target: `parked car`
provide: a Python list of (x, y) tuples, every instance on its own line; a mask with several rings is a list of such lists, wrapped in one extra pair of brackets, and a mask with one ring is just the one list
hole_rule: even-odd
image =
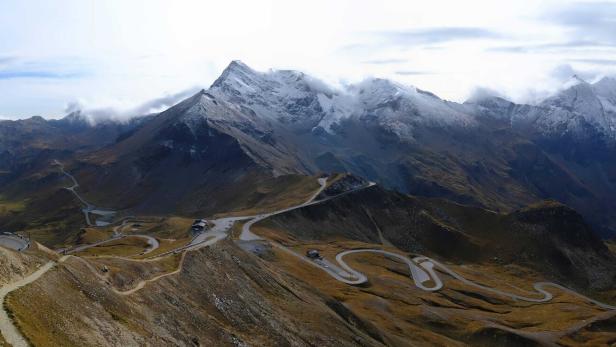
[(308, 258), (315, 259), (321, 259), (322, 257), (320, 255), (319, 251), (314, 249), (313, 249), (306, 251), (306, 255)]

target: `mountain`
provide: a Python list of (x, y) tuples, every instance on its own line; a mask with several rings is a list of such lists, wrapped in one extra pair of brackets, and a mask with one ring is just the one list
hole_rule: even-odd
[(581, 140), (592, 141), (600, 140), (612, 143), (616, 140), (616, 90), (616, 80), (609, 78), (604, 78), (595, 84), (591, 84), (574, 77), (573, 82), (566, 83), (567, 88), (540, 103), (537, 107), (530, 108), (525, 112), (519, 112), (513, 115), (512, 122), (516, 126), (541, 133), (546, 136), (570, 136)]
[(464, 113), (457, 104), (445, 102), (432, 94), (413, 87), (404, 86), (387, 80), (375, 78), (367, 80), (355, 85), (350, 85), (341, 90), (334, 90), (323, 83), (301, 72), (285, 70), (263, 73), (255, 71), (241, 62), (233, 61), (210, 88), (212, 94), (219, 96), (232, 103), (239, 104), (252, 110), (262, 119), (279, 123), (283, 126), (297, 133), (325, 131), (329, 133), (335, 133), (335, 128), (341, 121), (351, 118), (360, 118), (373, 117), (384, 127), (403, 137), (412, 137), (412, 128), (414, 124), (446, 124), (455, 123), (466, 125), (473, 123), (472, 117)]
[[(62, 119), (56, 120), (46, 120), (41, 117), (12, 121), (0, 121), (0, 230), (5, 231), (27, 231), (32, 237), (49, 245), (61, 244), (76, 238), (83, 224), (82, 206), (69, 191), (61, 189), (69, 185), (65, 178), (53, 164), (54, 160), (71, 161), (82, 153), (93, 151), (112, 144), (120, 138), (129, 134), (150, 118), (139, 117), (125, 123), (107, 122), (94, 125), (89, 123), (78, 111)], [(14, 207), (8, 210), (4, 209), (6, 205)]]
[[(228, 210), (231, 200), (243, 206), (238, 200), (248, 199), (260, 187), (282, 176), (281, 182), (287, 179), (289, 175), (307, 173), (308, 169), (303, 169), (295, 151), (286, 143), (278, 141), (269, 124), (261, 120), (250, 110), (223, 100), (204, 90), (161, 113), (130, 134), (114, 144), (78, 157), (74, 164), (73, 169), (84, 187), (83, 193), (104, 205), (150, 213), (162, 213), (207, 214)], [(105, 187), (104, 193), (100, 191), (100, 186)]]
[[(616, 132), (614, 126), (616, 119), (615, 109), (616, 101), (616, 80), (606, 77), (593, 84), (588, 83), (574, 76), (561, 91), (537, 105), (519, 105), (497, 97), (488, 97), (468, 103), (475, 108), (482, 119), (492, 122), (496, 121), (532, 142), (556, 165), (561, 168), (576, 182), (571, 186), (554, 181), (559, 185), (558, 189), (562, 194), (569, 190), (573, 193), (567, 197), (553, 193), (539, 195), (557, 198), (582, 212), (594, 225), (606, 235), (614, 234), (614, 217), (612, 211), (616, 206), (613, 197), (616, 193), (616, 166), (613, 161), (616, 156)], [(540, 183), (536, 188), (543, 189), (544, 185)]]
[(233, 61), (208, 90), (204, 90), (146, 121), (139, 127), (102, 149), (79, 156), (75, 168), (88, 187), (107, 186), (109, 194), (99, 197), (106, 205), (157, 211), (171, 211), (179, 205), (185, 212), (216, 208), (213, 202), (195, 196), (211, 195), (219, 187), (235, 187), (239, 181), (251, 187), (252, 176), (262, 180), (283, 175), (309, 175), (321, 172), (349, 172), (402, 192), (431, 197), (444, 197), (458, 202), (496, 210), (510, 211), (544, 199), (557, 199), (580, 211), (605, 236), (616, 231), (613, 195), (616, 191), (613, 157), (615, 150), (608, 140), (611, 135), (593, 136), (589, 134), (607, 134), (605, 115), (598, 114), (613, 98), (611, 80), (605, 79), (593, 85), (580, 81), (537, 106), (515, 104), (503, 99), (490, 97), (461, 104), (445, 101), (426, 91), (381, 79), (370, 79), (337, 90), (303, 73), (289, 70), (258, 72), (238, 61)]
[(486, 98), (462, 104), (445, 101), (428, 92), (382, 79), (371, 79), (335, 90), (300, 72), (284, 71), (257, 72), (240, 62), (232, 62), (210, 89), (211, 93), (252, 111), (269, 125), (273, 137), (293, 148), (301, 164), (297, 167), (299, 171), (348, 171), (404, 192), (428, 196), (445, 197), (461, 202), (494, 209), (511, 210), (542, 199), (555, 198), (581, 211), (605, 235), (613, 234), (616, 220), (611, 211), (615, 206), (612, 197), (616, 193), (613, 160), (616, 148), (612, 140), (616, 133), (610, 125), (613, 120), (614, 80), (606, 78), (592, 85), (577, 79), (561, 92), (536, 106), (515, 104), (502, 98)]
[[(560, 92), (537, 105), (521, 105), (496, 97), (484, 97), (461, 104), (443, 100), (430, 92), (382, 79), (374, 78), (339, 88), (333, 88), (301, 72), (286, 70), (256, 71), (239, 61), (232, 61), (208, 90), (204, 90), (161, 113), (115, 128), (113, 122), (91, 125), (77, 112), (60, 121), (30, 120), (41, 128), (35, 138), (44, 138), (62, 149), (69, 148), (73, 171), (85, 183), (85, 192), (108, 206), (160, 213), (179, 209), (189, 214), (216, 210), (216, 202), (203, 198), (223, 189), (232, 192), (238, 186), (254, 187), (243, 191), (254, 191), (256, 182), (289, 175), (312, 175), (321, 172), (349, 172), (401, 192), (430, 197), (443, 197), (457, 202), (500, 211), (511, 211), (544, 199), (556, 199), (579, 211), (606, 237), (616, 232), (615, 200), (616, 186), (616, 148), (613, 128), (616, 81), (607, 77), (593, 84), (575, 78)], [(96, 194), (101, 183), (107, 188), (106, 193)]]
[[(335, 91), (305, 74), (293, 71), (256, 72), (240, 62), (232, 62), (210, 89), (202, 91), (144, 122), (142, 126), (104, 148), (77, 156), (74, 169), (85, 187), (107, 187), (103, 196), (92, 196), (107, 206), (156, 212), (169, 212), (176, 208), (193, 213), (214, 208), (215, 201), (201, 197), (213, 195), (215, 190), (239, 186), (238, 182), (251, 186), (250, 182), (283, 175), (314, 174), (323, 171), (350, 171), (408, 191), (407, 172), (397, 167), (402, 155), (408, 160), (407, 152), (423, 156), (425, 151), (418, 149), (415, 137), (421, 129), (461, 128), (468, 129), (475, 126), (473, 118), (464, 112), (464, 106), (444, 101), (430, 93), (376, 78), (350, 87), (344, 91)], [(86, 196), (91, 193), (84, 188)]]
[(104, 147), (111, 144), (120, 137), (132, 131), (148, 120), (149, 116), (136, 117), (124, 123), (109, 121), (93, 125), (77, 110), (58, 120), (47, 120), (41, 117), (37, 116), (21, 120), (6, 120), (0, 121), (0, 155), (6, 160), (0, 161), (0, 169), (10, 172), (19, 173), (15, 160), (23, 164), (31, 158), (46, 153), (53, 152), (58, 155), (80, 151), (86, 151)]

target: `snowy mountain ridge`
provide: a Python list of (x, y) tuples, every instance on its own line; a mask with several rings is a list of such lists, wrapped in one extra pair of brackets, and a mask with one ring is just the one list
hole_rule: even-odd
[[(380, 126), (403, 140), (413, 140), (416, 129), (423, 126), (434, 127), (445, 126), (472, 127), (478, 124), (480, 116), (487, 116), (501, 120), (508, 120), (512, 126), (550, 136), (557, 135), (570, 135), (583, 138), (600, 134), (606, 138), (616, 141), (616, 79), (607, 77), (591, 84), (574, 75), (560, 91), (536, 105), (526, 105), (516, 104), (500, 97), (485, 95), (479, 98), (473, 98), (462, 104), (443, 100), (433, 94), (414, 87), (379, 78), (369, 78), (357, 83), (334, 88), (319, 80), (299, 71), (283, 70), (256, 71), (240, 61), (232, 61), (210, 88), (198, 93), (199, 98), (204, 98), (201, 106), (195, 106), (192, 117), (200, 117), (205, 109), (209, 110), (207, 117), (222, 122), (229, 122), (255, 128), (265, 132), (282, 127), (293, 133), (324, 132), (333, 136), (346, 120), (352, 120), (376, 122)], [(72, 124), (87, 122), (92, 123), (89, 115), (77, 111), (66, 116), (65, 120)]]
[(241, 62), (233, 61), (210, 89), (211, 93), (232, 103), (238, 103), (251, 109), (261, 118), (282, 123), (295, 129), (323, 130), (333, 134), (337, 125), (348, 119), (375, 118), (378, 123), (403, 138), (412, 139), (414, 129), (418, 126), (473, 126), (477, 124), (477, 116), (488, 114), (501, 119), (510, 119), (512, 126), (528, 127), (532, 125), (534, 131), (548, 135), (567, 134), (584, 137), (590, 128), (611, 139), (616, 139), (616, 78), (605, 77), (592, 85), (575, 75), (565, 83), (562, 90), (535, 106), (515, 104), (502, 98), (489, 97), (462, 104), (443, 100), (432, 93), (384, 79), (372, 78), (335, 89), (318, 80), (300, 72), (289, 70), (271, 70), (267, 72), (257, 72)]
[(472, 116), (466, 113), (461, 105), (444, 101), (434, 95), (411, 86), (405, 86), (385, 79), (373, 78), (337, 89), (331, 88), (324, 83), (301, 72), (289, 70), (272, 70), (265, 73), (255, 71), (239, 61), (233, 61), (209, 89), (211, 93), (232, 103), (237, 103), (250, 108), (259, 116), (269, 121), (278, 121), (295, 129), (308, 127), (313, 131), (321, 128), (330, 133), (334, 133), (334, 126), (341, 121), (352, 117), (359, 118), (374, 115), (383, 124), (398, 132), (400, 136), (411, 136), (410, 131), (416, 124), (447, 124), (472, 125), (474, 121)]
[(546, 99), (538, 105), (538, 109), (528, 115), (540, 129), (548, 133), (570, 133), (576, 136), (585, 136), (585, 131), (591, 129), (611, 139), (616, 139), (616, 80), (606, 77), (593, 84), (587, 82), (580, 79), (555, 95)]

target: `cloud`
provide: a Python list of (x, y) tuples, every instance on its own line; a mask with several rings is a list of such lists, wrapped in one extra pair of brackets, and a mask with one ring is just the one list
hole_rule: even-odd
[[(363, 32), (361, 35), (361, 42), (354, 43), (341, 46), (338, 51), (355, 56), (360, 55), (368, 56), (374, 53), (375, 49), (394, 48), (408, 48), (414, 46), (421, 46), (422, 49), (442, 49), (445, 47), (437, 45), (460, 41), (492, 39), (501, 39), (506, 37), (502, 34), (485, 28), (475, 27), (430, 27), (414, 29)], [(376, 59), (362, 61), (363, 64), (371, 64), (378, 65), (403, 63), (408, 61), (403, 59)]]
[(550, 73), (550, 77), (560, 83), (564, 83), (570, 80), (574, 75), (584, 80), (590, 80), (594, 79), (597, 75), (597, 73), (592, 71), (583, 71), (574, 69), (571, 65), (567, 64), (563, 64), (556, 67)]
[(106, 121), (126, 121), (132, 118), (160, 112), (197, 93), (202, 87), (193, 87), (177, 93), (165, 95), (145, 102), (131, 108), (124, 109), (120, 109), (112, 107), (89, 107), (82, 102), (76, 101), (71, 102), (66, 106), (65, 111), (67, 114), (78, 111), (90, 121), (90, 123), (94, 124)]
[(485, 28), (471, 27), (443, 27), (439, 28), (426, 28), (413, 30), (399, 31), (387, 31), (374, 33), (392, 44), (399, 45), (417, 45), (441, 43), (464, 40), (485, 39), (494, 39), (503, 38), (502, 34)]
[(582, 40), (591, 41), (606, 46), (616, 46), (616, 2), (578, 2), (551, 9), (539, 17), (544, 21), (562, 26), (568, 29), (570, 35), (577, 40)]
[(556, 7), (550, 7), (536, 17), (542, 24), (554, 25), (561, 28), (567, 39), (562, 41), (531, 44), (498, 46), (488, 48), (487, 51), (509, 53), (557, 52), (567, 52), (573, 49), (580, 49), (603, 48), (612, 49), (616, 48), (616, 2), (575, 2), (570, 4), (564, 3)]
[(70, 79), (82, 77), (86, 75), (86, 71), (82, 65), (70, 59), (60, 58), (45, 60), (30, 60), (15, 56), (0, 56), (0, 80), (21, 79)]
[(136, 107), (132, 111), (135, 115), (139, 115), (144, 114), (155, 112), (159, 112), (163, 109), (167, 108), (174, 105), (180, 101), (188, 97), (197, 93), (201, 88), (199, 87), (193, 87), (177, 93), (165, 95), (146, 102)]
[(368, 60), (360, 62), (363, 64), (384, 65), (393, 64), (398, 64), (407, 62), (409, 60), (403, 59), (377, 59), (375, 60)]
[(506, 99), (506, 97), (499, 92), (497, 90), (485, 87), (475, 87), (466, 101), (467, 102), (476, 103), (474, 102), (479, 102), (485, 99), (493, 97), (498, 97)]
[(545, 20), (567, 26), (585, 28), (596, 28), (599, 26), (613, 26), (616, 15), (616, 3), (612, 2), (577, 2), (561, 6), (557, 8), (552, 8), (541, 16)]
[(493, 52), (516, 53), (524, 53), (539, 52), (568, 50), (579, 48), (583, 48), (616, 47), (616, 45), (608, 44), (596, 41), (580, 40), (575, 40), (573, 41), (569, 41), (549, 43), (540, 44), (522, 45), (502, 46), (490, 47), (486, 49), (486, 51)]
[(82, 74), (76, 72), (70, 73), (60, 73), (52, 71), (39, 71), (17, 70), (0, 71), (0, 79), (15, 79), (24, 78), (47, 79), (62, 79), (77, 78), (82, 76)]
[(4, 64), (9, 63), (15, 60), (17, 58), (14, 56), (4, 55), (0, 55), (0, 64)]
[(429, 71), (411, 70), (402, 70), (400, 71), (396, 71), (395, 74), (403, 76), (418, 75), (430, 75), (434, 73)]
[(590, 59), (572, 59), (569, 61), (576, 62), (585, 63), (595, 65), (608, 65), (606, 66), (616, 65), (616, 59), (594, 59), (588, 58)]

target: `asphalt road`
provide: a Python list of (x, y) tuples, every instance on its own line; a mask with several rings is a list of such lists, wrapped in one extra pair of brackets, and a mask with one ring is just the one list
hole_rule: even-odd
[(71, 254), (80, 252), (90, 248), (95, 247), (117, 240), (127, 237), (137, 237), (142, 238), (146, 240), (149, 246), (143, 253), (144, 254), (150, 253), (160, 247), (159, 241), (155, 238), (151, 236), (142, 234), (123, 234), (120, 230), (127, 224), (133, 222), (129, 218), (125, 218), (121, 224), (113, 228), (113, 233), (111, 238), (99, 241), (94, 243), (81, 245), (71, 249), (67, 249), (57, 250), (59, 252), (65, 254)]
[(74, 185), (64, 188), (72, 192), (85, 207), (82, 210), (87, 226), (105, 226), (111, 224), (107, 222), (100, 222), (92, 223), (90, 216), (90, 214), (93, 214), (108, 218), (111, 214), (111, 216), (115, 214), (115, 211), (101, 208), (95, 206), (85, 200), (76, 190), (80, 186), (78, 182), (74, 176), (69, 173), (65, 171), (63, 164), (57, 160), (53, 159), (54, 164), (58, 166), (63, 174), (69, 178)]
[[(355, 249), (341, 252), (336, 255), (336, 260), (344, 270), (353, 275), (359, 282), (353, 284), (359, 284), (367, 281), (366, 276), (360, 272), (350, 267), (343, 259), (346, 255), (364, 253), (373, 253), (385, 255), (387, 257), (398, 259), (407, 264), (410, 272), (410, 276), (413, 280), (416, 286), (421, 289), (427, 291), (435, 291), (440, 290), (443, 286), (443, 284), (439, 277), (432, 271), (428, 270), (419, 266), (412, 260), (399, 254), (387, 251), (376, 249)], [(431, 280), (433, 281), (434, 285), (430, 287), (423, 284)], [(432, 268), (429, 265), (428, 268)]]
[(71, 249), (62, 251), (63, 254), (72, 254), (80, 252), (90, 248), (99, 246), (113, 241), (120, 240), (127, 237), (136, 237), (145, 239), (148, 243), (149, 247), (142, 253), (145, 254), (149, 253), (160, 247), (159, 246), (159, 242), (153, 237), (148, 235), (138, 234), (127, 234), (129, 235), (121, 234), (117, 234), (108, 239), (93, 243), (79, 246), (75, 247)]
[(430, 267), (434, 266), (438, 267), (441, 271), (462, 282), (467, 285), (489, 292), (517, 300), (539, 303), (544, 303), (553, 299), (553, 294), (544, 289), (548, 287), (556, 288), (583, 299), (584, 300), (607, 310), (616, 310), (616, 306), (605, 304), (585, 296), (558, 284), (550, 282), (537, 282), (533, 284), (533, 287), (536, 291), (537, 296), (524, 296), (489, 287), (476, 283), (465, 278), (451, 269), (447, 266), (431, 258), (423, 256), (420, 256), (413, 259), (414, 261), (418, 262), (422, 265), (425, 263), (431, 263)]
[(325, 189), (327, 182), (327, 178), (319, 178), (318, 180), (320, 187), (305, 203), (270, 213), (257, 215), (258, 216), (252, 216), (253, 218), (249, 221), (243, 225), (241, 235), (240, 233), (239, 239), (243, 241), (250, 241), (261, 240), (262, 238), (256, 235), (249, 230), (255, 223), (275, 215), (284, 213), (289, 211), (308, 206), (315, 203), (316, 197)]

